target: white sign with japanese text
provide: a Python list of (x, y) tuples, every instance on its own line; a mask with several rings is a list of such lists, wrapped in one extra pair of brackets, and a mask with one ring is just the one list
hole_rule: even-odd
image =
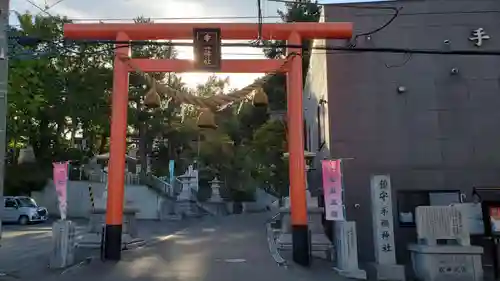
[(375, 256), (377, 264), (395, 264), (396, 262), (395, 254), (394, 231), (394, 223), (392, 207), (391, 184), (389, 175), (372, 175), (371, 180), (371, 194), (374, 238)]

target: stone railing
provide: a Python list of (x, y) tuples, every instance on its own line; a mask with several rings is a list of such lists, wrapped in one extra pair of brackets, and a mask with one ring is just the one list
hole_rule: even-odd
[[(86, 177), (88, 181), (94, 182), (107, 183), (108, 181), (108, 173), (107, 173), (103, 171), (99, 171), (97, 172), (93, 171), (93, 172), (88, 173)], [(130, 173), (126, 173), (125, 176), (125, 184), (132, 185), (136, 185), (141, 184), (141, 179), (139, 175), (134, 174)]]
[[(71, 180), (87, 181), (99, 183), (107, 183), (108, 176), (107, 172), (103, 171), (101, 171), (95, 170), (84, 173), (80, 173), (81, 176), (76, 178), (72, 176)], [(137, 185), (141, 184), (141, 180), (139, 175), (128, 172), (128, 173), (125, 174), (125, 184), (128, 185)]]
[[(168, 197), (174, 198), (177, 197), (182, 190), (184, 184), (179, 178), (175, 177), (173, 185), (170, 184), (167, 177), (157, 177), (150, 174), (143, 178), (138, 174), (134, 174), (129, 172), (125, 174), (125, 185), (136, 185), (143, 184)], [(108, 177), (108, 173), (104, 171), (100, 170), (93, 170), (84, 173), (80, 173), (80, 177), (72, 177), (72, 180), (77, 180), (94, 182), (101, 183), (107, 183)], [(196, 190), (193, 188), (191, 188), (190, 193), (194, 193), (194, 198), (196, 198)]]
[(149, 175), (147, 185), (156, 190), (163, 193), (169, 197), (175, 198), (181, 192), (182, 188), (182, 182), (178, 179), (176, 177), (172, 185), (166, 181), (164, 177), (157, 177), (153, 175)]

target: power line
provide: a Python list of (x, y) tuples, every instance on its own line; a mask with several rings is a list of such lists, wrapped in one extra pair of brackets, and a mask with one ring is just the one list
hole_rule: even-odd
[[(258, 16), (209, 16), (207, 17), (149, 17), (147, 18), (153, 21), (168, 21), (191, 20), (220, 20), (243, 19), (254, 19), (258, 20)], [(473, 14), (500, 13), (500, 10), (480, 10), (476, 11), (444, 12), (413, 12), (409, 13), (400, 11), (399, 16), (428, 15), (452, 15)], [(78, 22), (85, 23), (83, 22), (116, 21), (134, 21), (136, 18), (68, 18), (69, 21)], [(263, 19), (281, 19), (281, 16), (262, 16)], [(387, 14), (379, 14), (379, 16), (384, 16)]]
[[(168, 21), (191, 20), (220, 20), (243, 19), (254, 19), (258, 20), (258, 16), (208, 16), (206, 17), (149, 17), (150, 20), (155, 21)], [(497, 13), (500, 13), (500, 10), (477, 10), (477, 11), (435, 12), (400, 12), (398, 16), (426, 15), (449, 15), (472, 14)], [(89, 22), (122, 21), (134, 21), (136, 18), (68, 18), (69, 21), (78, 22)], [(353, 5), (335, 4), (335, 6), (352, 8), (367, 9), (375, 9), (386, 10), (391, 7), (375, 7), (369, 6)], [(263, 19), (281, 19), (281, 16), (262, 16)], [(49, 14), (46, 10), (42, 8), (37, 5), (39, 10), (44, 13)], [(385, 14), (380, 14), (380, 16), (385, 16)]]
[[(364, 52), (387, 53), (421, 54), (436, 55), (476, 55), (481, 56), (485, 55), (490, 56), (500, 56), (500, 50), (491, 51), (477, 50), (450, 50), (428, 49), (404, 48), (394, 48), (390, 47), (380, 48), (381, 47), (374, 48), (358, 47), (354, 48), (348, 47), (324, 46), (316, 46), (310, 48), (314, 50), (334, 51), (355, 52)], [(133, 41), (132, 43), (128, 41), (100, 40), (84, 40), (82, 41), (73, 41), (75, 42), (90, 43), (120, 44), (129, 45), (124, 47), (132, 46), (136, 43), (141, 44), (156, 44), (172, 46), (193, 46), (193, 43), (169, 42), (161, 42), (141, 41)], [(259, 46), (249, 43), (222, 43), (222, 47), (243, 47), (264, 48), (264, 46)], [(272, 47), (283, 48), (287, 48), (304, 49), (304, 46), (300, 45), (286, 44), (276, 44)]]
[[(192, 47), (194, 43), (186, 42), (169, 42), (147, 41), (135, 41), (97, 40), (76, 40), (72, 41), (66, 40), (63, 46), (57, 45), (57, 42), (53, 42), (49, 40), (40, 40), (40, 42), (45, 42), (53, 45), (56, 50), (55, 55), (60, 55), (62, 50), (73, 53), (87, 55), (101, 54), (108, 51), (112, 51), (120, 47), (149, 46), (157, 45), (175, 47), (181, 46), (186, 47)], [(413, 54), (436, 55), (451, 55), (484, 56), (500, 56), (500, 50), (485, 51), (483, 50), (451, 50), (429, 49), (403, 48), (394, 48), (390, 47), (382, 48), (347, 47), (325, 46), (316, 46), (311, 48), (311, 50), (321, 50), (328, 54), (335, 53), (357, 52), (388, 53)], [(105, 45), (112, 45), (107, 49), (99, 50), (89, 53), (78, 51), (73, 49), (67, 43), (81, 44), (86, 45), (94, 44)], [(250, 43), (222, 43), (222, 47), (241, 47), (262, 48), (266, 47), (257, 45)], [(304, 49), (304, 46), (300, 45), (280, 44), (276, 44), (272, 47), (281, 48), (299, 48)], [(119, 44), (123, 46), (116, 47), (115, 44)]]
[(500, 50), (490, 51), (464, 50), (450, 50), (428, 49), (400, 48), (388, 48), (390, 47), (382, 48), (363, 48), (358, 47), (354, 48), (338, 47), (333, 47), (326, 46), (322, 47), (313, 47), (312, 49), (318, 50), (322, 50), (327, 51), (326, 53), (333, 51), (356, 52), (362, 52), (385, 53), (415, 54), (436, 55), (451, 55), (474, 56), (500, 56)]
[(53, 17), (53, 15), (51, 15), (47, 10), (49, 9), (44, 9), (42, 8), (31, 0), (24, 0), (39, 10), (43, 13), (44, 13), (50, 17)]
[(52, 9), (53, 7), (67, 0), (58, 0), (58, 1), (51, 5), (46, 8), (46, 10)]
[[(254, 19), (258, 20), (258, 16), (208, 16), (206, 17), (159, 17), (147, 18), (153, 21), (159, 21), (163, 20), (166, 21), (189, 20), (220, 20), (243, 19)], [(132, 21), (136, 18), (69, 18), (69, 20), (76, 22), (102, 21)], [(263, 19), (282, 19), (278, 16), (262, 16)]]
[[(365, 52), (388, 53), (419, 54), (436, 55), (455, 55), (500, 56), (500, 51), (483, 51), (461, 50), (448, 50), (426, 49), (398, 48), (359, 48), (352, 44), (347, 47), (331, 47), (327, 46), (317, 47), (313, 47), (310, 49), (319, 50), (323, 50), (327, 52)], [(136, 45), (165, 45), (173, 47), (178, 46), (193, 47), (192, 43), (171, 42), (145, 41), (122, 42), (113, 40), (65, 40), (64, 43), (99, 44), (121, 44), (125, 47), (130, 47)], [(381, 31), (391, 24), (399, 14), (400, 8), (382, 6), (354, 5), (336, 4), (336, 6), (342, 6), (351, 8), (366, 9), (371, 9), (394, 10), (393, 17), (380, 27), (373, 30), (355, 35), (354, 39), (359, 37), (373, 34)], [(259, 44), (254, 44), (250, 43), (223, 43), (221, 47), (245, 47), (262, 48), (267, 46)], [(273, 44), (272, 46), (278, 48), (297, 48), (306, 49), (300, 45), (278, 44)], [(24, 0), (26, 1), (51, 17), (54, 17), (44, 9), (43, 9), (30, 0)], [(269, 1), (289, 3), (290, 4), (309, 4), (311, 3), (294, 2), (278, 0), (269, 0)], [(49, 40), (45, 40), (38, 38), (39, 42), (43, 41), (47, 43), (56, 45), (58, 43)], [(117, 49), (113, 46), (108, 50), (101, 50), (95, 53), (100, 53)], [(81, 53), (71, 49), (66, 45), (61, 47), (72, 52)], [(226, 17), (229, 18), (248, 18), (246, 17)], [(172, 19), (189, 19), (187, 18), (169, 18)], [(215, 17), (204, 17), (207, 19), (212, 19)], [(57, 4), (65, 0), (58, 0)], [(203, 19), (203, 17), (198, 17), (195, 19)], [(258, 18), (261, 18), (261, 13), (259, 13)]]

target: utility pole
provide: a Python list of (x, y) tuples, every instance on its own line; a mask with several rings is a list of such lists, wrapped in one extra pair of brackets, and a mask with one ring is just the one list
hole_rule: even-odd
[(0, 0), (0, 77), (0, 205), (0, 241), (1, 243), (2, 231), (1, 213), (3, 212), (4, 202), (3, 196), (4, 190), (5, 161), (6, 139), (7, 94), (8, 86), (8, 39), (9, 17), (9, 4), (10, 0)]

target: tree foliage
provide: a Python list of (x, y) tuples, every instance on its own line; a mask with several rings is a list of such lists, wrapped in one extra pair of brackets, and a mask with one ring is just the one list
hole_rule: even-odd
[[(256, 131), (253, 136), (253, 144), (256, 155), (255, 164), (256, 168), (254, 172), (258, 181), (262, 183), (262, 187), (275, 194), (282, 196), (288, 195), (288, 163), (282, 156), (287, 150), (285, 146), (286, 142), (285, 123), (278, 121), (273, 121), (269, 120)], [(321, 14), (321, 7), (317, 3), (310, 0), (301, 0), (285, 4), (285, 10), (277, 12), (283, 22), (318, 22)], [(264, 90), (268, 94), (270, 107), (271, 111), (282, 111), (287, 108), (286, 75), (275, 75), (269, 82), (264, 85)], [(265, 42), (264, 54), (271, 59), (275, 59), (280, 58), (286, 55), (286, 50), (282, 46), (286, 45), (286, 41), (269, 41)], [(309, 64), (310, 48), (311, 41), (306, 41), (302, 42), (303, 52), (302, 56), (303, 74), (305, 78)]]
[[(113, 48), (104, 44), (63, 43), (62, 25), (70, 21), (63, 17), (50, 17), (42, 14), (34, 15), (27, 13), (17, 15), (20, 23), (19, 28), (9, 28), (9, 86), (7, 135), (9, 159), (6, 184), (11, 194), (25, 193), (42, 188), (46, 179), (51, 177), (52, 162), (66, 160), (83, 163), (91, 156), (109, 151), (111, 100), (113, 80)], [(163, 96), (160, 108), (152, 110), (144, 106), (144, 95), (149, 89), (138, 75), (130, 74), (128, 125), (128, 144), (139, 148), (139, 157), (143, 166), (147, 157), (153, 157), (152, 170), (159, 176), (167, 175), (169, 159), (176, 160), (177, 175), (195, 161), (199, 164), (203, 182), (207, 182), (217, 175), (224, 183), (224, 194), (237, 200), (250, 200), (256, 187), (263, 187), (276, 194), (286, 195), (288, 183), (287, 165), (283, 158), (285, 135), (283, 123), (269, 119), (269, 111), (246, 104), (229, 107), (216, 113), (219, 129), (211, 132), (199, 130), (196, 125), (197, 109), (185, 107)], [(203, 84), (191, 89), (184, 84), (180, 76), (173, 73), (151, 73), (155, 78), (177, 90), (205, 97), (228, 91), (230, 81), (212, 76)], [(303, 21), (317, 21), (319, 17), (319, 6), (308, 1), (298, 1), (301, 3), (287, 4), (286, 10), (278, 12), (284, 22)], [(286, 108), (285, 76), (275, 76), (264, 88), (269, 97), (271, 110), (282, 110)], [(169, 45), (153, 44), (132, 47), (133, 57), (161, 59), (166, 58), (176, 58), (177, 51)], [(36, 156), (36, 163), (18, 165), (16, 161), (19, 149), (32, 145)], [(275, 58), (284, 53), (278, 45), (282, 42), (266, 42), (265, 54), (270, 58)], [(20, 44), (19, 38), (38, 38), (29, 44)], [(151, 23), (149, 19), (141, 17), (135, 21), (144, 24)], [(28, 173), (34, 176), (25, 178), (21, 175)], [(84, 140), (85, 145), (81, 146), (77, 140)], [(307, 55), (303, 63), (307, 66)]]

